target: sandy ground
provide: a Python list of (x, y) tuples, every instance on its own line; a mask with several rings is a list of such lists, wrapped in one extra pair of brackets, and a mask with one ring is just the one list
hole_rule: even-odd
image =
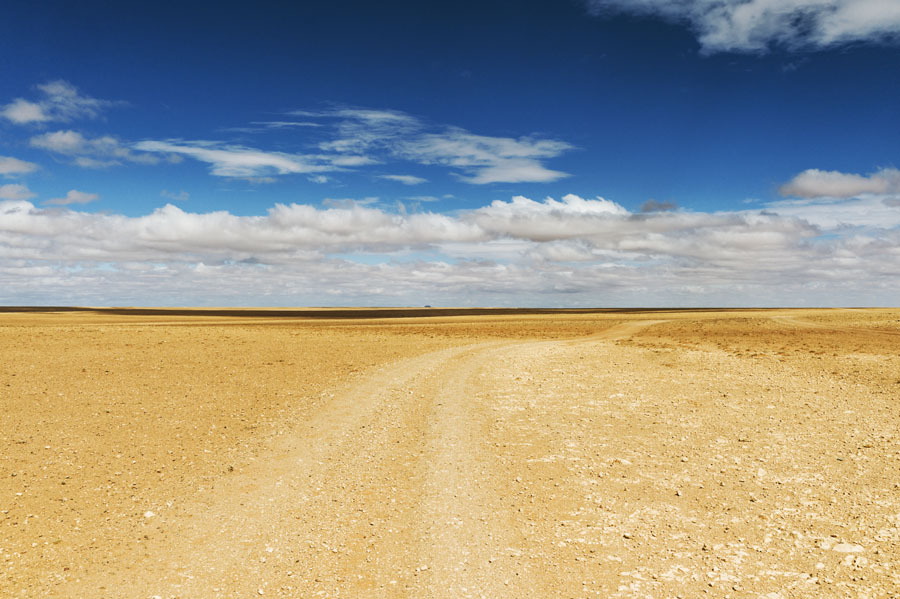
[(281, 313), (5, 312), (0, 317), (0, 597), (142, 598), (273, 597), (592, 597), (824, 597), (900, 597), (900, 310), (783, 310), (779, 311), (670, 311), (527, 314), (505, 313)]

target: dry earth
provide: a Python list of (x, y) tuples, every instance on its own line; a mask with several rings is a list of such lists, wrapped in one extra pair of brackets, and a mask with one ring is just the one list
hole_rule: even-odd
[(516, 313), (418, 312), (119, 312), (82, 310), (0, 313), (0, 596), (93, 598), (322, 597), (498, 598), (561, 597), (887, 598), (900, 596), (900, 310), (689, 311)]

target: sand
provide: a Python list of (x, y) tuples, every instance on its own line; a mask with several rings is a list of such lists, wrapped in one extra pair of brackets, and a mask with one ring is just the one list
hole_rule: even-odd
[(503, 312), (481, 311), (14, 311), (0, 314), (0, 596), (129, 598), (284, 597), (896, 597), (900, 586), (900, 310), (590, 311)]

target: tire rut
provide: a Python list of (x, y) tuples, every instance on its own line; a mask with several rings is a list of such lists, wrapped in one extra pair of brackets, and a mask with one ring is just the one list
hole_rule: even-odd
[(437, 351), (382, 368), (338, 392), (305, 423), (243, 471), (224, 476), (183, 508), (181, 517), (147, 519), (144, 554), (81, 583), (73, 596), (159, 599), (264, 595), (280, 597), (412, 597), (430, 599), (457, 597), (532, 597), (536, 588), (531, 578), (547, 574), (530, 570), (527, 560), (519, 559), (528, 544), (505, 496), (515, 476), (498, 465), (496, 452), (489, 445), (492, 411), (485, 401), (491, 382), (483, 377), (483, 366), (509, 352), (536, 351), (559, 344), (604, 342), (628, 336), (657, 320), (623, 323), (589, 338), (571, 340), (486, 342)]

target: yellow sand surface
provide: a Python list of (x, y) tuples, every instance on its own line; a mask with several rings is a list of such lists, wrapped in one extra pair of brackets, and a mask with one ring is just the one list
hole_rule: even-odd
[(327, 310), (4, 309), (0, 322), (0, 596), (95, 598), (320, 597), (501, 598), (589, 597), (884, 598), (900, 596), (900, 310)]

